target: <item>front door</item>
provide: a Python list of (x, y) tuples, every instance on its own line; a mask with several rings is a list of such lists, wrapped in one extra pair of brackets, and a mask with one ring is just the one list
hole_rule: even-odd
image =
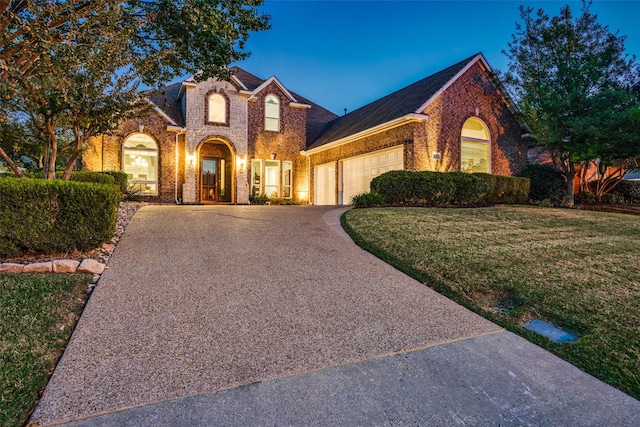
[(220, 184), (219, 161), (221, 159), (213, 158), (204, 158), (201, 163), (201, 202), (217, 202), (219, 199)]

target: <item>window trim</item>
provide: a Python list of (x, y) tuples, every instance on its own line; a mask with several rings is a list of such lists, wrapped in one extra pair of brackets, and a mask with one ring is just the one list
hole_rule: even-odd
[[(253, 159), (250, 160), (251, 170), (251, 187), (250, 194), (253, 196), (258, 196), (263, 194), (262, 188), (263, 182), (263, 171), (262, 173), (263, 159)], [(254, 177), (254, 161), (260, 166), (257, 168), (258, 172), (258, 179), (259, 181), (257, 185), (255, 184)], [(255, 193), (254, 191), (257, 187), (257, 191)]]
[[(264, 184), (263, 186), (265, 195), (270, 198), (281, 198), (282, 173), (281, 162), (280, 160), (271, 160), (269, 159), (264, 161)], [(275, 186), (277, 187), (275, 196), (270, 196), (267, 192), (267, 163), (269, 162), (276, 163), (276, 166), (269, 166), (272, 167), (276, 167), (277, 169), (276, 175)], [(270, 185), (271, 188), (275, 185)]]
[[(228, 127), (230, 120), (230, 102), (229, 98), (223, 91), (214, 89), (205, 94), (205, 107), (204, 112), (205, 125), (218, 126), (224, 126)], [(219, 95), (224, 99), (225, 103), (225, 122), (218, 122), (210, 121), (209, 112), (209, 108), (210, 98), (215, 95)]]
[[(463, 169), (463, 163), (462, 159), (463, 155), (462, 144), (464, 141), (477, 144), (484, 144), (487, 146), (488, 156), (488, 166), (487, 168), (490, 175), (492, 172), (492, 143), (491, 134), (489, 128), (485, 122), (480, 118), (476, 116), (471, 116), (466, 119), (463, 124), (461, 128), (460, 135), (460, 171), (464, 172), (468, 172), (468, 169)], [(463, 130), (465, 126), (468, 122), (473, 120), (479, 122), (483, 126), (486, 133), (489, 139), (484, 139), (466, 136), (463, 136)]]
[[(293, 185), (293, 162), (289, 160), (283, 160), (280, 165), (281, 171), (280, 170), (281, 180), (281, 186), (280, 193), (283, 199), (289, 199), (293, 198), (293, 191), (292, 193)], [(290, 180), (289, 185), (285, 184), (285, 164), (288, 164), (290, 173), (289, 180)], [(285, 192), (285, 188), (289, 188), (289, 196), (284, 196)]]
[[(281, 104), (280, 99), (274, 94), (270, 93), (265, 96), (264, 105), (264, 130), (272, 132), (280, 132), (281, 128), (281, 107), (280, 109)], [(277, 116), (273, 117), (267, 116), (268, 111), (267, 107), (267, 103), (270, 98), (272, 98), (276, 101), (275, 103), (277, 107)], [(268, 129), (267, 124), (267, 119), (275, 119), (277, 124), (276, 125), (276, 129)]]
[[(156, 139), (152, 136), (146, 133), (139, 132), (135, 132), (126, 136), (123, 141), (121, 153), (122, 157), (121, 164), (121, 170), (126, 173), (125, 168), (125, 161), (127, 153), (126, 150), (134, 150), (152, 153), (155, 154), (156, 163), (155, 166), (155, 180), (133, 180), (129, 182), (129, 188), (133, 188), (137, 184), (154, 184), (154, 193), (140, 193), (141, 196), (152, 197), (158, 196), (159, 192), (159, 185), (160, 177), (159, 160), (160, 154), (159, 145)], [(155, 148), (129, 147), (126, 146), (127, 142), (133, 137), (133, 136), (142, 135), (150, 140), (155, 144)]]

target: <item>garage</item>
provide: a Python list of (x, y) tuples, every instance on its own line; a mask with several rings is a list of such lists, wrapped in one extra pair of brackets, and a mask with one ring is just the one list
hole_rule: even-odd
[(342, 196), (341, 200), (342, 204), (350, 204), (353, 196), (370, 191), (370, 183), (372, 179), (388, 171), (404, 169), (403, 150), (403, 146), (401, 145), (389, 149), (381, 150), (363, 155), (346, 159), (342, 161)]
[(336, 163), (333, 162), (325, 164), (319, 165), (314, 168), (314, 205), (336, 205)]

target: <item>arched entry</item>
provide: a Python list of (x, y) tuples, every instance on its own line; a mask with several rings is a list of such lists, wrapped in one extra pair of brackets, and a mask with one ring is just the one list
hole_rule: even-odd
[(233, 178), (234, 173), (233, 162), (234, 155), (228, 145), (223, 140), (210, 140), (201, 144), (198, 151), (198, 157), (199, 161), (197, 175), (198, 179), (199, 201), (202, 203), (232, 202), (234, 197)]

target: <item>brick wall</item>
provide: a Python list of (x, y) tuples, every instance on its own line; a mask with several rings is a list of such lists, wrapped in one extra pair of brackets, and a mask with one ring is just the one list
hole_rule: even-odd
[[(292, 186), (294, 199), (300, 202), (309, 201), (307, 175), (307, 160), (305, 156), (300, 155), (300, 151), (306, 148), (306, 108), (293, 107), (289, 105), (291, 101), (276, 83), (272, 83), (259, 92), (248, 104), (248, 163), (252, 158), (266, 160), (270, 159), (273, 152), (276, 156), (276, 161), (293, 161)], [(280, 100), (280, 132), (264, 131), (264, 119), (265, 97), (270, 94), (274, 95)]]
[[(110, 133), (90, 140), (91, 145), (82, 155), (83, 169), (98, 171), (122, 171), (122, 157), (124, 140), (131, 134), (140, 132), (140, 126), (144, 126), (143, 132), (153, 138), (158, 146), (158, 196), (144, 196), (146, 200), (154, 202), (163, 202), (170, 203), (175, 201), (175, 193), (176, 189), (175, 180), (176, 150), (175, 133), (166, 130), (167, 122), (155, 112), (151, 111), (138, 118), (128, 120), (120, 124), (118, 128)], [(183, 169), (178, 169), (178, 197), (180, 197), (184, 171)], [(179, 157), (184, 159), (184, 142), (179, 140)]]

